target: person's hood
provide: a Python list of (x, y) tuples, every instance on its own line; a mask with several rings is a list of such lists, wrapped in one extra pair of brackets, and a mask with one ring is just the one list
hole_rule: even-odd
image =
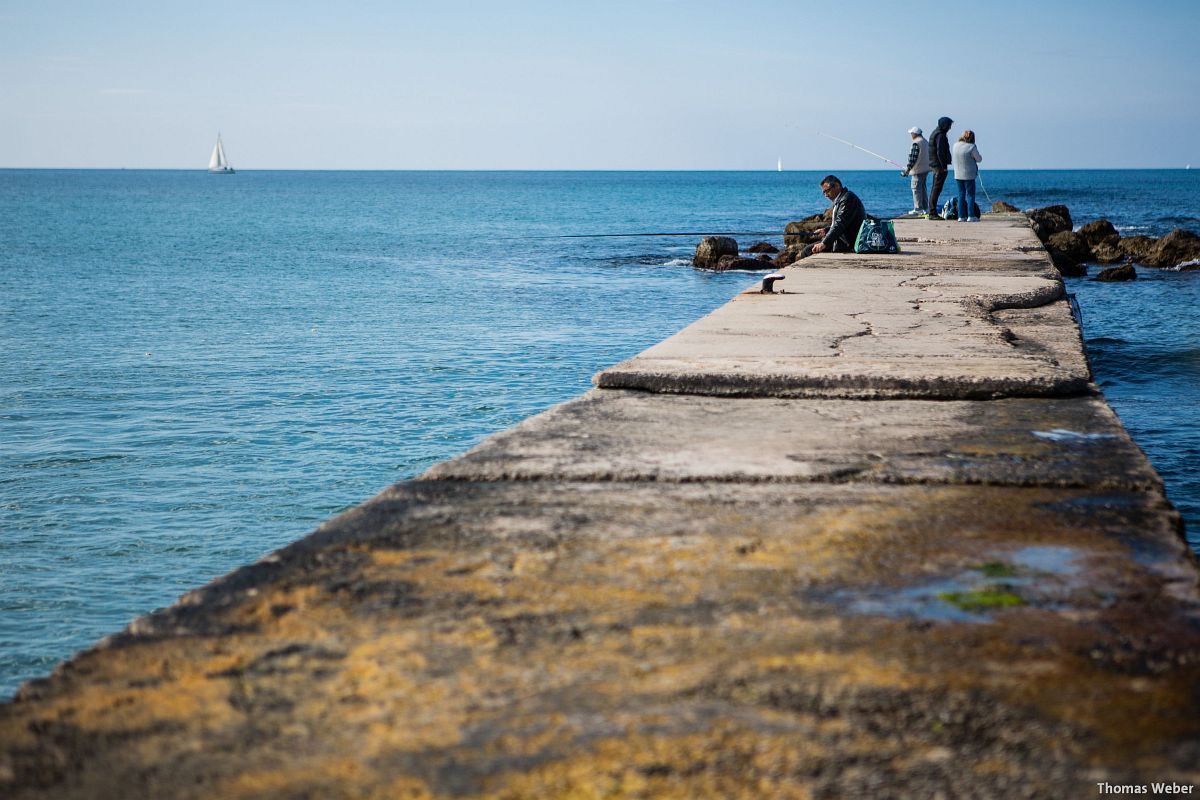
[(953, 120), (948, 117), (941, 117), (938, 121), (938, 128), (944, 132), (947, 132), (953, 124)]

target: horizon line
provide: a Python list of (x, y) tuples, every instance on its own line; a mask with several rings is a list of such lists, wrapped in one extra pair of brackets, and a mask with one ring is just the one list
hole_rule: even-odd
[[(737, 172), (751, 173), (766, 172), (772, 173), (865, 172), (894, 173), (894, 168), (811, 168), (807, 169), (745, 168), (360, 168), (289, 167), (257, 168), (236, 168), (235, 173), (248, 172), (611, 172)], [(0, 166), (0, 171), (160, 171), (208, 173), (207, 167), (123, 167), (101, 166)], [(1101, 171), (1191, 171), (1191, 164), (1183, 166), (1127, 167), (1014, 167), (988, 169), (987, 172), (1008, 172), (1029, 171), (1052, 172)]]

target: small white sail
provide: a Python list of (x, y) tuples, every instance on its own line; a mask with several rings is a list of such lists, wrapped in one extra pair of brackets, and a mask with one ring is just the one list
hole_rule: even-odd
[(781, 157), (780, 157), (777, 162), (777, 170), (778, 172), (782, 172), (782, 161)]
[(235, 172), (229, 164), (224, 151), (220, 134), (218, 134), (218, 138), (211, 155), (208, 170), (211, 173), (231, 174)]

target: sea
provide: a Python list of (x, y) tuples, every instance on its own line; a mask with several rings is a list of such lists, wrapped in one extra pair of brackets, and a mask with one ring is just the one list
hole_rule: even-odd
[[(303, 536), (325, 519), (525, 418), (589, 389), (592, 374), (671, 335), (757, 281), (759, 273), (697, 271), (689, 262), (702, 233), (733, 232), (743, 249), (760, 239), (780, 244), (784, 224), (824, 209), (817, 172), (363, 172), (243, 171), (231, 176), (185, 171), (0, 169), (0, 699), (70, 655), (190, 590)], [(1200, 550), (1200, 328), (1200, 272), (1140, 269), (1137, 282), (1113, 284), (1068, 278), (1081, 309), (1088, 350), (1100, 386), (1132, 435), (1153, 461)], [(1001, 199), (1022, 208), (1065, 203), (1078, 224), (1106, 217), (1124, 234), (1161, 235), (1178, 226), (1200, 231), (1200, 171), (983, 171), (980, 205)], [(840, 175), (876, 215), (900, 214), (912, 205), (907, 182), (894, 171), (848, 171)]]

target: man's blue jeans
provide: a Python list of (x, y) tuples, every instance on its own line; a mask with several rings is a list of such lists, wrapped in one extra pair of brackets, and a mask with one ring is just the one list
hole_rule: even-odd
[(961, 180), (963, 179), (956, 179), (958, 190), (958, 219), (963, 222), (968, 218), (973, 216), (972, 211), (976, 202), (976, 196), (975, 179)]

